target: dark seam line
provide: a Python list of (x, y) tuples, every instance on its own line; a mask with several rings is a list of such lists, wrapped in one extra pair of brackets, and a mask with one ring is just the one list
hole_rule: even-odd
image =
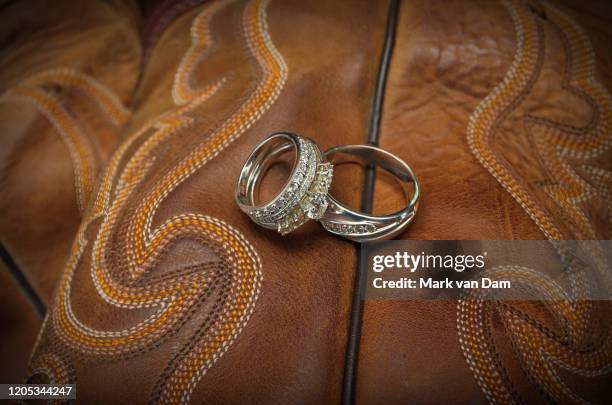
[[(352, 405), (355, 401), (355, 394), (358, 358), (362, 325), (363, 305), (363, 298), (366, 286), (367, 272), (367, 256), (365, 246), (359, 244), (359, 257), (358, 268), (355, 279), (352, 299), (349, 329), (344, 371), (342, 393), (342, 405)], [(383, 103), (388, 71), (395, 38), (399, 0), (391, 0), (389, 5), (384, 43), (380, 61), (379, 70), (373, 97), (366, 143), (374, 146), (378, 145)], [(361, 203), (361, 210), (368, 213), (372, 212), (375, 177), (375, 166), (368, 165), (364, 169), (364, 185)]]
[(44, 318), (46, 311), (46, 306), (26, 278), (23, 273), (17, 265), (2, 243), (0, 243), (0, 259), (16, 282), (19, 284), (23, 293), (34, 308), (37, 314), (40, 318)]

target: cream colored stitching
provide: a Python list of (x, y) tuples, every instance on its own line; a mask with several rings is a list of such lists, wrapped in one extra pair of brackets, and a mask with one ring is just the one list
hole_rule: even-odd
[(114, 125), (123, 124), (130, 116), (129, 110), (125, 108), (117, 96), (110, 90), (92, 78), (73, 69), (52, 69), (40, 73), (24, 81), (18, 85), (8, 90), (0, 96), (0, 102), (24, 102), (30, 105), (46, 118), (60, 136), (68, 149), (73, 163), (77, 204), (82, 214), (93, 191), (93, 184), (97, 168), (97, 161), (93, 143), (87, 134), (83, 132), (77, 121), (63, 105), (61, 101), (50, 92), (44, 89), (48, 86), (57, 84), (75, 88), (81, 91), (103, 111)]
[[(165, 249), (177, 238), (196, 237), (218, 247), (228, 284), (226, 294), (205, 333), (169, 372), (168, 377), (158, 382), (159, 396), (154, 400), (165, 402), (186, 402), (197, 382), (231, 345), (242, 330), (252, 313), (261, 288), (262, 276), (260, 259), (255, 250), (243, 236), (226, 223), (210, 216), (189, 213), (175, 216), (154, 229), (152, 223), (159, 205), (172, 191), (252, 126), (276, 100), (287, 79), (287, 66), (274, 46), (267, 31), (266, 20), (267, 1), (253, 1), (246, 5), (243, 16), (244, 31), (249, 48), (262, 70), (262, 75), (256, 88), (236, 112), (187, 156), (165, 174), (140, 200), (128, 223), (126, 241), (127, 263), (126, 272), (138, 285), (125, 285), (115, 279), (106, 261), (111, 247), (111, 236), (116, 232), (119, 214), (127, 209), (127, 200), (134, 197), (134, 190), (146, 176), (153, 163), (151, 153), (158, 145), (191, 126), (193, 120), (188, 114), (221, 89), (226, 80), (222, 78), (194, 93), (187, 91), (195, 65), (184, 61), (202, 59), (193, 49), (203, 52), (201, 23), (209, 24), (213, 14), (224, 7), (216, 5), (207, 6), (194, 22), (192, 46), (183, 59), (183, 72), (176, 75), (175, 88), (183, 105), (176, 110), (165, 113), (127, 139), (112, 158), (92, 207), (80, 228), (67, 269), (62, 279), (51, 317), (52, 329), (66, 346), (88, 355), (109, 356), (134, 354), (152, 345), (176, 327), (205, 291), (214, 287), (215, 273), (197, 271), (158, 282), (140, 283)], [(70, 298), (73, 277), (79, 266), (87, 244), (85, 232), (94, 220), (101, 220), (100, 226), (92, 246), (91, 277), (101, 298), (113, 306), (130, 309), (150, 307), (157, 309), (144, 320), (122, 330), (97, 330), (79, 320), (73, 310)], [(133, 147), (135, 152), (128, 159), (123, 159)], [(211, 37), (206, 35), (206, 44), (210, 45)], [(148, 135), (140, 144), (136, 143)]]
[[(555, 402), (585, 402), (560, 379), (555, 367), (560, 367), (582, 376), (604, 375), (612, 370), (612, 333), (607, 324), (603, 339), (587, 349), (581, 346), (587, 343), (590, 314), (595, 310), (589, 301), (570, 301), (575, 297), (584, 297), (590, 288), (584, 274), (571, 260), (563, 244), (553, 241), (564, 236), (548, 213), (540, 208), (535, 200), (497, 157), (490, 143), (491, 137), (506, 113), (520, 98), (535, 73), (535, 62), (540, 56), (536, 20), (522, 2), (504, 1), (513, 19), (517, 35), (517, 49), (513, 63), (502, 83), (480, 104), (470, 119), (468, 130), (468, 141), (473, 153), (491, 173), (521, 205), (553, 243), (563, 261), (568, 267), (571, 282), (567, 291), (554, 283), (542, 274), (532, 269), (509, 266), (488, 271), (487, 275), (525, 284), (543, 294), (552, 295), (551, 300), (546, 302), (552, 315), (558, 319), (569, 339), (569, 344), (557, 340), (504, 306), (493, 302), (485, 305), (484, 296), (472, 293), (459, 302), (457, 324), (460, 342), (466, 361), (487, 399), (493, 403), (514, 403), (518, 400), (494, 357), (494, 344), (488, 336), (491, 327), (486, 317), (492, 307), (497, 308), (509, 334), (515, 344), (529, 374)], [(556, 177), (553, 185), (545, 185), (544, 189), (561, 209), (564, 222), (570, 217), (574, 225), (568, 238), (596, 239), (596, 233), (590, 220), (580, 206), (596, 197), (604, 199), (610, 195), (611, 183), (603, 170), (589, 166), (584, 171), (594, 179), (593, 186), (577, 174), (567, 158), (589, 159), (598, 156), (609, 149), (612, 110), (609, 93), (594, 78), (594, 58), (588, 39), (582, 30), (560, 10), (545, 3), (544, 8), (549, 21), (558, 26), (569, 43), (568, 48), (570, 86), (591, 97), (599, 113), (596, 125), (588, 130), (572, 130), (566, 134), (563, 129), (552, 128), (549, 122), (533, 117), (525, 117), (529, 134), (549, 172)], [(603, 252), (592, 249), (590, 256), (596, 260), (602, 281), (610, 285), (610, 276), (607, 272)], [(539, 130), (538, 135), (532, 131), (536, 126)], [(578, 137), (576, 131), (586, 132)], [(607, 203), (609, 218), (611, 204)]]

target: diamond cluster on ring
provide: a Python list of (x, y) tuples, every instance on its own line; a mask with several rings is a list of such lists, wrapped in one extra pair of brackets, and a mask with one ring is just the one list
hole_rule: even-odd
[(301, 226), (310, 219), (318, 220), (323, 216), (328, 206), (327, 195), (333, 176), (333, 165), (322, 161), (321, 153), (316, 145), (310, 141), (299, 138), (300, 154), (291, 178), (278, 196), (268, 204), (263, 207), (252, 210), (250, 214), (255, 221), (270, 226), (275, 226), (278, 232), (284, 235), (289, 233)]
[(284, 218), (277, 223), (277, 231), (283, 235), (291, 232), (305, 223), (309, 219), (319, 220), (325, 212), (328, 205), (326, 195), (331, 183), (333, 168), (329, 163), (322, 163), (317, 166), (315, 178), (310, 187), (298, 204), (292, 207)]

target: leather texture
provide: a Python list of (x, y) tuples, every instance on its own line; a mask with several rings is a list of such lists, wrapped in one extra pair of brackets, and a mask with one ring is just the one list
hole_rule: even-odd
[(138, 17), (136, 4), (125, 2), (86, 2), (75, 4), (69, 1), (48, 2), (34, 1), (20, 4), (6, 4), (2, 10), (0, 66), (0, 130), (3, 135), (0, 139), (0, 212), (0, 240), (44, 302), (50, 304), (53, 291), (69, 256), (70, 248), (102, 167), (116, 146), (120, 129), (129, 117), (130, 111), (125, 107), (136, 83), (140, 56), (140, 43), (137, 29)]
[[(402, 3), (395, 48), (387, 89), (380, 145), (411, 163), (424, 189), (420, 213), (403, 239), (610, 239), (609, 197), (611, 168), (610, 133), (610, 56), (609, 49), (599, 40), (610, 37), (610, 31), (603, 28), (604, 12), (585, 9), (577, 13), (546, 3), (460, 1), (439, 3), (412, 1)], [(597, 303), (569, 312), (540, 303), (486, 304), (473, 308), (466, 302), (365, 302), (357, 390), (358, 403), (397, 402), (406, 397), (417, 403), (481, 402), (575, 402), (579, 395), (592, 402), (606, 402), (605, 381), (609, 381), (610, 343), (609, 303)], [(376, 190), (381, 211), (398, 198), (393, 188)], [(568, 374), (548, 368), (547, 361), (532, 358), (551, 356), (575, 371)], [(582, 151), (589, 146), (593, 150), (566, 159), (562, 146)], [(514, 322), (535, 325), (520, 333)], [(574, 18), (591, 30), (583, 32)], [(590, 332), (580, 337), (573, 334), (577, 330)]]
[[(0, 83), (0, 212), (0, 239), (49, 308), (29, 366), (29, 381), (78, 382), (79, 402), (339, 403), (358, 246), (335, 238), (313, 223), (285, 237), (258, 228), (238, 208), (232, 195), (241, 165), (256, 144), (273, 131), (285, 130), (311, 137), (324, 149), (335, 145), (364, 143), (385, 32), (387, 1), (302, 1), (223, 0), (138, 6), (130, 2), (58, 2), (8, 3), (1, 10)], [(506, 0), (432, 2), (413, 0), (401, 2), (394, 48), (386, 88), (379, 144), (407, 161), (420, 178), (423, 192), (420, 213), (401, 239), (610, 239), (612, 216), (610, 66), (610, 7)], [(609, 396), (611, 351), (609, 305), (590, 302), (573, 309), (526, 302), (476, 305), (467, 300), (456, 302), (365, 302), (356, 387), (357, 403), (484, 403), (605, 401)], [(341, 199), (356, 205), (360, 196), (360, 174), (340, 167), (331, 190)], [(375, 212), (392, 211), (398, 204), (397, 189), (379, 180), (375, 194)], [(280, 169), (269, 174), (274, 185), (283, 182)], [(24, 341), (34, 341), (31, 330), (24, 326)], [(547, 355), (568, 366), (551, 367)]]
[[(234, 180), (250, 150), (274, 128), (290, 127), (317, 140), (322, 147), (359, 142), (365, 135), (373, 82), (384, 31), (386, 11), (385, 3), (275, 2), (225, 2), (205, 4), (186, 13), (170, 24), (155, 46), (133, 99), (134, 113), (123, 129), (123, 139), (99, 184), (96, 197), (88, 207), (31, 365), (34, 378), (43, 374), (56, 381), (79, 381), (79, 399), (86, 401), (179, 401), (186, 397), (205, 402), (280, 402), (339, 401), (350, 292), (356, 259), (354, 246), (327, 235), (314, 225), (288, 238), (262, 232), (236, 208), (233, 198)], [(324, 64), (311, 64), (313, 46)]]
[(0, 264), (0, 282), (2, 286), (0, 290), (0, 322), (2, 326), (0, 334), (0, 354), (3, 364), (0, 368), (0, 380), (4, 383), (21, 383), (27, 372), (27, 367), (31, 350), (34, 344), (42, 322), (31, 305), (21, 293), (19, 285), (10, 276), (8, 269)]

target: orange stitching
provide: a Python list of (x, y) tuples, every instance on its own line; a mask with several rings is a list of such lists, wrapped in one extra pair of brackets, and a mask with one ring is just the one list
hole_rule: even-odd
[(93, 184), (97, 169), (96, 155), (90, 138), (84, 133), (75, 119), (54, 95), (44, 90), (46, 86), (58, 84), (76, 88), (88, 96), (100, 109), (106, 113), (110, 121), (116, 125), (122, 124), (129, 118), (130, 112), (122, 104), (118, 97), (97, 81), (79, 72), (69, 69), (52, 69), (38, 74), (24, 81), (20, 84), (8, 90), (0, 96), (0, 101), (11, 102), (25, 102), (31, 105), (44, 115), (61, 137), (68, 149), (73, 163), (77, 204), (82, 214), (93, 191)]
[[(581, 204), (596, 196), (604, 199), (610, 196), (612, 187), (606, 171), (589, 166), (582, 167), (594, 180), (592, 186), (577, 175), (567, 158), (590, 159), (609, 149), (612, 108), (609, 92), (594, 79), (594, 59), (588, 39), (579, 26), (557, 9), (547, 4), (544, 6), (548, 19), (560, 29), (570, 62), (566, 74), (568, 79), (565, 84), (581, 96), (590, 97), (596, 120), (584, 129), (566, 128), (545, 120), (534, 117), (525, 117), (528, 133), (553, 180), (553, 184), (544, 184), (544, 188), (562, 210), (562, 218), (570, 217), (575, 225), (570, 236), (596, 239), (596, 235), (591, 222), (580, 208)], [(496, 306), (527, 372), (555, 402), (582, 402), (581, 398), (571, 391), (560, 378), (555, 369), (560, 367), (582, 376), (602, 375), (612, 371), (612, 331), (606, 324), (603, 338), (586, 349), (591, 314), (594, 310), (592, 302), (571, 302), (572, 295), (585, 296), (589, 287), (580, 268), (571, 261), (561, 242), (553, 243), (571, 275), (570, 292), (566, 291), (531, 268), (503, 267), (487, 271), (487, 275), (522, 283), (552, 297), (546, 302), (552, 315), (563, 325), (566, 341), (545, 331), (526, 316), (517, 316), (517, 312), (504, 304), (490, 303)], [(503, 81), (478, 107), (472, 116), (468, 129), (468, 141), (473, 153), (490, 172), (523, 207), (549, 239), (562, 239), (563, 235), (548, 214), (537, 206), (537, 202), (520, 184), (493, 151), (490, 141), (509, 108), (514, 108), (537, 73), (534, 62), (541, 57), (537, 24), (523, 3), (513, 0), (503, 2), (511, 13), (517, 33), (517, 50), (512, 66)], [(474, 292), (459, 302), (457, 323), (461, 346), (468, 364), (487, 399), (492, 402), (513, 403), (517, 401), (501, 363), (495, 361), (495, 346), (490, 336), (489, 311), (481, 295)], [(598, 261), (603, 280), (609, 283), (601, 251), (591, 251), (591, 256)], [(530, 130), (535, 125), (548, 127), (536, 137)], [(612, 205), (608, 200), (607, 207), (610, 219)]]
[[(262, 69), (261, 79), (253, 92), (237, 111), (198, 147), (164, 175), (140, 201), (128, 224), (124, 245), (111, 249), (111, 237), (117, 232), (119, 216), (135, 189), (145, 178), (152, 163), (151, 153), (158, 145), (191, 126), (193, 120), (188, 114), (219, 90), (225, 82), (223, 78), (195, 92), (183, 92), (180, 101), (185, 104), (174, 111), (165, 113), (127, 139), (120, 147), (111, 160), (93, 205), (79, 231), (67, 269), (63, 276), (50, 317), (52, 328), (65, 346), (86, 354), (100, 356), (129, 355), (146, 349), (177, 329), (200, 300), (218, 287), (220, 294), (203, 326), (205, 334), (198, 339), (190, 350), (178, 358), (176, 366), (168, 370), (156, 389), (160, 393), (155, 399), (167, 402), (186, 402), (197, 382), (231, 345), (249, 319), (261, 288), (261, 263), (255, 250), (238, 232), (220, 220), (199, 214), (181, 214), (167, 220), (154, 230), (152, 220), (161, 202), (178, 186), (252, 126), (277, 99), (286, 81), (287, 67), (267, 33), (266, 14), (267, 1), (254, 1), (244, 8), (243, 26), (249, 49)], [(112, 305), (122, 308), (155, 308), (153, 314), (137, 324), (120, 331), (96, 330), (82, 323), (72, 311), (70, 296), (72, 281), (88, 242), (85, 238), (85, 230), (97, 217), (102, 220), (92, 247), (91, 276), (100, 297)], [(171, 278), (166, 277), (147, 284), (125, 285), (110, 273), (118, 270), (107, 267), (106, 259), (111, 250), (126, 252), (127, 264), (124, 274), (137, 281), (146, 276), (162, 254), (176, 239), (191, 237), (212, 245), (221, 256), (217, 268), (209, 266), (210, 272), (201, 271), (202, 265), (187, 273), (182, 272)], [(194, 22), (192, 46), (183, 59), (186, 72), (177, 72), (175, 83), (177, 91), (187, 89), (193, 66), (185, 61), (202, 59), (194, 52), (204, 52), (201, 35), (202, 23), (208, 24), (216, 11), (223, 8), (216, 3), (204, 9)], [(121, 162), (137, 141), (149, 134), (122, 167)]]

